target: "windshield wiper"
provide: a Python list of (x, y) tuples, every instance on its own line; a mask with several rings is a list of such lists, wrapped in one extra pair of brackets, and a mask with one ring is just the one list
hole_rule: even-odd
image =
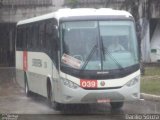
[[(106, 50), (104, 50), (107, 55), (109, 55), (109, 56), (116, 64), (120, 69), (124, 69), (121, 65), (111, 54), (105, 47), (104, 49)], [(104, 46), (103, 45), (103, 47), (104, 47)]]
[(97, 48), (97, 44), (95, 44), (88, 55), (87, 58), (84, 63), (82, 67), (81, 68), (80, 72), (82, 72), (83, 71), (90, 60)]
[(105, 57), (105, 49), (102, 37), (101, 35), (100, 37), (101, 47), (100, 45), (101, 49), (101, 70), (103, 70), (103, 60), (107, 59)]

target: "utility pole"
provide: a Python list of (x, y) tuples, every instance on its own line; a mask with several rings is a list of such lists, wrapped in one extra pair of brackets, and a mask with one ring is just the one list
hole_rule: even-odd
[(3, 5), (3, 0), (0, 0), (0, 9)]
[(104, 2), (105, 7), (108, 7), (108, 5), (110, 2), (110, 0), (106, 0), (104, 1), (105, 3)]
[[(2, 12), (3, 2), (3, 0), (0, 0), (0, 16), (1, 16)], [(1, 17), (0, 17), (0, 21), (1, 21)]]
[(72, 8), (76, 8), (78, 4), (78, 0), (66, 0), (67, 7), (68, 6)]

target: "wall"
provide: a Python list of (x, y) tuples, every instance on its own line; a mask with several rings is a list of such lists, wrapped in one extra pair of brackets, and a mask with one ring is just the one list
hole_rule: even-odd
[[(128, 11), (132, 13), (135, 19), (136, 23), (138, 38), (138, 40), (141, 51), (142, 60), (145, 62), (150, 62), (150, 43), (152, 35), (151, 35), (155, 29), (154, 28), (150, 29), (152, 25), (151, 20), (154, 19), (159, 19), (160, 17), (160, 1), (158, 0), (76, 0), (78, 1), (76, 6), (74, 7), (93, 7), (97, 8), (102, 7), (107, 7), (117, 9), (123, 9)], [(1, 15), (0, 19), (0, 23), (15, 23), (20, 20), (36, 16), (50, 12), (62, 7), (63, 6), (67, 6), (67, 0), (39, 0), (3, 0), (5, 3), (2, 4), (0, 1), (0, 15)], [(24, 4), (26, 1), (30, 1), (28, 3)], [(8, 37), (10, 33), (11, 32), (8, 32)], [(10, 1), (14, 3), (9, 3)]]
[[(1, 6), (0, 11), (1, 16), (0, 21), (1, 22), (8, 22), (15, 23), (20, 20), (25, 19), (32, 17), (33, 17), (44, 14), (50, 12), (54, 11), (62, 6), (63, 2), (63, 0), (5, 0), (5, 2), (3, 2), (3, 6)], [(27, 1), (29, 2), (26, 2)]]
[(9, 66), (15, 66), (15, 29), (16, 23), (20, 20), (29, 18), (44, 14), (50, 12), (54, 11), (62, 6), (63, 2), (63, 0), (0, 0), (0, 64), (1, 68), (3, 65), (4, 67)]

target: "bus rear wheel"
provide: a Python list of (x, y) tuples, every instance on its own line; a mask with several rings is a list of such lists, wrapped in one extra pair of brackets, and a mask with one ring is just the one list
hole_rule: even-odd
[(49, 106), (55, 110), (60, 110), (61, 109), (61, 105), (59, 103), (55, 102), (53, 95), (51, 83), (50, 85), (50, 81), (49, 83), (48, 81), (47, 86), (48, 98)]
[(28, 83), (26, 72), (24, 78), (25, 76), (25, 93), (28, 98), (30, 95), (30, 93)]
[(122, 102), (111, 102), (110, 104), (113, 110), (114, 108), (116, 110), (117, 109), (121, 109), (122, 108), (124, 103)]

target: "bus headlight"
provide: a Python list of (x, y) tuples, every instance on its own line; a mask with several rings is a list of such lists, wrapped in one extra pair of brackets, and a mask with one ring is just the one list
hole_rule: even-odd
[(68, 87), (73, 89), (77, 89), (79, 86), (71, 81), (63, 78), (61, 78), (62, 81), (64, 85)]
[(136, 84), (136, 82), (137, 84), (140, 78), (139, 76), (138, 76), (134, 78), (128, 82), (127, 82), (126, 86), (130, 87)]

